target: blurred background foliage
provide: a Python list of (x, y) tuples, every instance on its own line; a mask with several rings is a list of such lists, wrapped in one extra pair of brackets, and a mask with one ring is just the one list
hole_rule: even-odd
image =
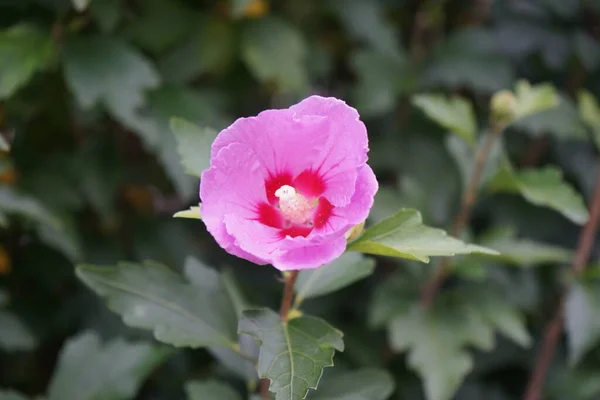
[[(153, 341), (150, 332), (129, 328), (75, 277), (74, 264), (114, 265), (121, 261), (155, 260), (180, 272), (188, 256), (227, 273), (250, 303), (277, 308), (282, 285), (274, 268), (256, 266), (227, 255), (216, 245), (200, 221), (172, 219), (175, 212), (198, 204), (198, 181), (182, 168), (168, 120), (176, 116), (219, 131), (238, 117), (254, 115), (264, 109), (286, 107), (312, 93), (340, 97), (358, 109), (370, 132), (370, 160), (381, 185), (369, 223), (391, 216), (400, 207), (419, 208), (427, 224), (448, 229), (457, 211), (473, 157), (470, 149), (488, 130), (490, 96), (501, 89), (513, 89), (518, 79), (552, 83), (558, 94), (558, 106), (510, 124), (492, 156), (466, 238), (502, 251), (502, 258), (457, 258), (436, 302), (432, 318), (413, 313), (421, 288), (438, 265), (380, 258), (365, 278), (332, 294), (304, 302), (304, 311), (323, 317), (344, 332), (345, 352), (338, 355), (312, 399), (508, 400), (522, 397), (546, 323), (555, 312), (560, 290), (573, 280), (569, 267), (594, 186), (598, 154), (592, 138), (600, 136), (600, 3), (596, 0), (101, 0), (0, 0), (0, 129), (3, 139), (0, 161), (0, 371), (0, 398), (14, 400), (46, 394), (49, 400), (176, 399), (240, 399), (256, 389), (255, 377), (243, 362), (219, 350), (175, 350)], [(600, 397), (600, 302), (597, 267), (590, 267), (567, 297), (566, 335), (551, 366), (544, 399), (587, 400)], [(458, 95), (467, 100), (448, 105), (438, 94)]]

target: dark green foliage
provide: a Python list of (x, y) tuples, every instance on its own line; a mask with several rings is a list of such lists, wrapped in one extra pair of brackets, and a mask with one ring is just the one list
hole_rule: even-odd
[[(597, 237), (584, 274), (571, 273), (580, 230), (588, 222), (600, 146), (600, 4), (597, 0), (441, 1), (409, 0), (2, 0), (0, 8), (0, 400), (46, 399), (51, 400), (261, 400), (267, 377), (275, 399), (352, 400), (514, 400), (522, 398), (548, 321), (553, 317), (564, 293), (564, 329), (542, 390), (545, 400), (594, 400), (600, 396), (600, 300)], [(277, 312), (283, 287), (280, 272), (227, 255), (208, 234), (201, 219), (197, 182), (208, 161), (215, 134), (239, 117), (288, 106), (313, 93), (342, 98), (359, 111), (370, 135), (370, 161), (381, 185), (365, 230), (352, 239), (348, 252), (328, 266), (299, 273), (290, 320), (282, 323)], [(464, 232), (451, 233), (464, 192), (475, 173), (476, 155), (495, 136), (477, 188), (478, 195)], [(422, 307), (421, 294), (445, 256), (454, 256), (447, 263), (447, 274), (429, 308)]]

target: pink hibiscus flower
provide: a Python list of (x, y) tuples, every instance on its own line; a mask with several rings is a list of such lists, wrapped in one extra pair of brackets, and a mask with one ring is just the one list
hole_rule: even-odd
[(312, 96), (287, 109), (266, 110), (255, 117), (239, 119), (219, 134), (212, 145), (210, 169), (203, 171), (200, 188), (203, 219), (208, 230), (227, 252), (258, 264), (271, 264), (279, 270), (289, 270), (317, 268), (340, 256), (346, 248), (345, 232), (367, 219), (378, 185), (375, 175), (367, 164), (368, 142), (366, 129), (355, 109), (338, 99)]

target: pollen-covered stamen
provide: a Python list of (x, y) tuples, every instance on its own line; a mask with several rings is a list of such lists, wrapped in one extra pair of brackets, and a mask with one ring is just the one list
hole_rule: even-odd
[(296, 192), (294, 187), (288, 185), (284, 185), (275, 191), (275, 195), (279, 200), (279, 208), (283, 217), (292, 223), (299, 224), (311, 223), (310, 219), (311, 219), (315, 205), (314, 202), (311, 202), (302, 195)]

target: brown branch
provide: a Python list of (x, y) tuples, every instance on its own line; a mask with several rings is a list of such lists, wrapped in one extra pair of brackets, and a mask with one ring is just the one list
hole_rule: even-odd
[[(563, 293), (555, 316), (547, 326), (545, 331), (541, 350), (536, 361), (535, 366), (525, 393), (522, 400), (539, 400), (541, 396), (543, 384), (562, 332), (564, 316), (564, 305), (567, 293)], [(577, 248), (573, 262), (572, 270), (577, 277), (584, 269), (589, 259), (595, 239), (600, 219), (600, 165), (598, 165), (595, 187), (591, 205), (590, 217), (580, 234)]]
[(289, 311), (291, 307), (293, 298), (294, 289), (294, 285), (298, 276), (299, 271), (291, 271), (288, 277), (286, 277), (283, 295), (281, 303), (280, 312), (280, 318), (283, 323), (287, 323)]
[[(493, 124), (490, 132), (485, 138), (483, 143), (476, 153), (472, 176), (462, 196), (460, 212), (455, 219), (451, 235), (460, 237), (465, 227), (469, 222), (473, 206), (477, 197), (478, 187), (493, 144), (496, 138), (500, 135), (505, 126), (502, 122)], [(450, 263), (450, 258), (443, 258), (432, 279), (428, 282), (423, 290), (421, 298), (421, 302), (424, 307), (430, 306), (447, 275)]]
[(261, 398), (268, 400), (270, 400), (271, 396), (269, 390), (270, 383), (269, 379), (261, 379), (259, 382), (258, 388), (258, 392)]

